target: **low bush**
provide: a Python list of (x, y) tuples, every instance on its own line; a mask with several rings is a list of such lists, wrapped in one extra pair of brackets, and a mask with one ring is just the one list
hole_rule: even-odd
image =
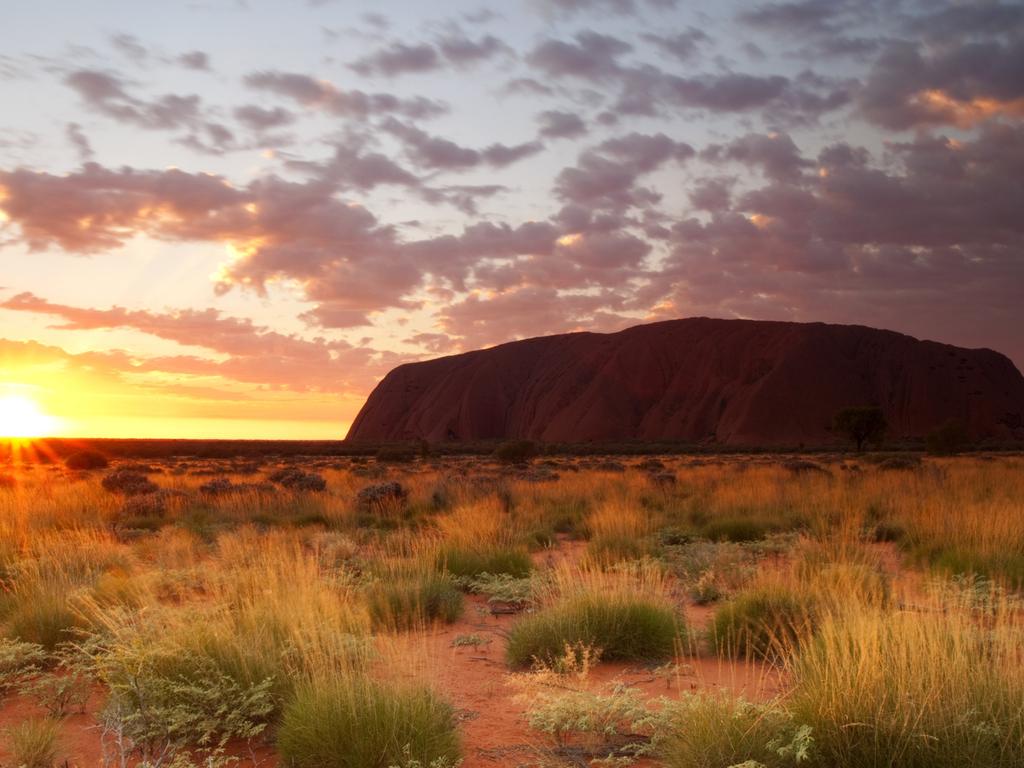
[(564, 653), (566, 646), (580, 644), (600, 650), (602, 658), (609, 660), (657, 660), (672, 656), (684, 624), (669, 604), (659, 600), (620, 594), (606, 594), (596, 591), (567, 597), (521, 620), (511, 628), (507, 650), (507, 659), (511, 666), (520, 667), (536, 662), (550, 663)]
[(775, 585), (752, 588), (717, 608), (708, 636), (711, 645), (718, 654), (736, 657), (777, 658), (788, 650), (810, 630), (814, 613), (813, 602), (809, 597), (794, 592), (784, 587)]
[(322, 476), (295, 468), (284, 468), (274, 472), (268, 476), (268, 480), (289, 490), (304, 492), (321, 492), (326, 490), (327, 484)]
[(401, 630), (417, 628), (435, 622), (452, 623), (461, 616), (463, 609), (463, 596), (449, 577), (434, 572), (397, 578), (386, 578), (371, 585), (366, 592), (366, 603), (374, 628)]
[(493, 453), (494, 458), (504, 463), (515, 464), (525, 463), (537, 456), (539, 451), (537, 446), (534, 442), (527, 440), (517, 440), (503, 443), (496, 447)]
[(144, 474), (123, 470), (116, 470), (107, 474), (101, 482), (102, 487), (110, 492), (130, 496), (155, 493), (160, 489)]
[(103, 709), (97, 716), (105, 753), (114, 755), (118, 764), (173, 765), (175, 758), (191, 753), (204, 758), (203, 765), (225, 766), (224, 751), (229, 741), (251, 741), (262, 733), (275, 706), (272, 692), (273, 680), (269, 679), (250, 685), (229, 677), (208, 657), (184, 652), (173, 644), (136, 635), (127, 634), (119, 637), (92, 636), (82, 643), (82, 668), (106, 687), (109, 693)]
[(401, 513), (405, 507), (409, 492), (399, 483), (395, 481), (389, 481), (370, 485), (360, 489), (356, 496), (356, 506), (361, 513), (394, 517)]
[(44, 648), (37, 644), (14, 640), (0, 638), (0, 695), (19, 687), (24, 681), (39, 672), (47, 664), (48, 656)]
[(285, 707), (277, 735), (277, 746), (287, 765), (293, 768), (385, 768), (398, 765), (453, 765), (459, 759), (460, 751), (453, 708), (427, 688), (389, 685), (350, 674), (303, 683)]
[(106, 469), (109, 465), (109, 461), (104, 455), (96, 451), (88, 450), (83, 450), (70, 454), (65, 460), (65, 466), (69, 469), (79, 471)]

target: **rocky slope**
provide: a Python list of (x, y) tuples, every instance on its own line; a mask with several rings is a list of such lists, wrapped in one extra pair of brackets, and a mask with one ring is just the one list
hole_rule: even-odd
[(521, 438), (565, 442), (637, 440), (711, 442), (727, 445), (816, 445), (838, 441), (827, 429), (835, 412), (846, 405), (877, 404), (885, 410), (892, 437), (921, 437), (948, 418), (962, 418), (975, 438), (1024, 437), (1024, 377), (1005, 356), (987, 349), (965, 349), (860, 326), (692, 318), (638, 326), (613, 334), (575, 333), (517, 341), (487, 349), (401, 366), (390, 372), (373, 391), (350, 428), (348, 440), (377, 441), (423, 438), (431, 441)]

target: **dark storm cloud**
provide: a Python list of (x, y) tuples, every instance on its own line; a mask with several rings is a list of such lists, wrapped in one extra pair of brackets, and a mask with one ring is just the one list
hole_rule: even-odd
[(369, 93), (356, 89), (340, 90), (330, 83), (299, 73), (266, 70), (249, 74), (245, 78), (245, 84), (250, 88), (271, 92), (290, 99), (310, 109), (321, 109), (340, 116), (364, 119), (373, 115), (396, 114), (412, 119), (427, 119), (445, 113), (448, 109), (443, 103), (420, 96), (407, 99), (386, 93)]

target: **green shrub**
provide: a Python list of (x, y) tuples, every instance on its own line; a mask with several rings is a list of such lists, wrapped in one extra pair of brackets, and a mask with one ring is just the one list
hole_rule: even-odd
[(14, 640), (0, 638), (0, 695), (21, 685), (24, 681), (40, 671), (48, 663), (48, 656), (44, 648), (37, 644)]
[(96, 635), (82, 643), (82, 666), (110, 692), (103, 709), (97, 716), (104, 735), (105, 747), (117, 753), (120, 762), (138, 760), (144, 764), (162, 759), (171, 764), (174, 756), (192, 752), (209, 759), (204, 765), (219, 766), (225, 764), (223, 753), (228, 741), (251, 741), (261, 733), (275, 707), (271, 678), (252, 685), (239, 682), (225, 674), (211, 659), (193, 654), (183, 654), (180, 648), (138, 635), (107, 638)]
[(505, 574), (519, 578), (528, 576), (534, 566), (527, 551), (516, 549), (474, 549), (459, 547), (447, 547), (438, 554), (438, 564), (440, 568), (457, 577), (475, 578), (483, 574)]
[(667, 658), (674, 653), (676, 642), (683, 628), (682, 622), (669, 605), (652, 599), (594, 592), (572, 596), (519, 621), (511, 628), (506, 657), (512, 666), (521, 667), (537, 661), (552, 663), (565, 651), (566, 645), (582, 645), (600, 649), (603, 658), (609, 660), (654, 660)]
[(806, 633), (813, 619), (813, 608), (811, 599), (784, 588), (772, 586), (756, 588), (743, 593), (718, 608), (709, 631), (709, 639), (712, 646), (719, 654), (740, 657), (774, 658), (791, 647)]
[(458, 760), (460, 751), (453, 708), (426, 688), (387, 685), (356, 676), (340, 675), (331, 679), (304, 683), (298, 687), (292, 699), (286, 704), (277, 736), (277, 748), (290, 768), (387, 768), (394, 765), (410, 765), (417, 761), (424, 766)]
[(6, 733), (13, 764), (19, 768), (52, 768), (57, 758), (57, 746), (60, 723), (50, 718), (27, 718), (8, 729)]
[(676, 707), (670, 732), (658, 744), (658, 754), (667, 768), (754, 768), (784, 768), (808, 762), (813, 756), (814, 748), (813, 731), (805, 726), (797, 725), (790, 714), (776, 704), (756, 704), (725, 695), (703, 695), (685, 696)]
[(397, 578), (386, 578), (371, 585), (366, 594), (366, 603), (375, 628), (402, 630), (416, 628), (434, 622), (452, 623), (461, 616), (463, 609), (463, 595), (448, 576), (431, 573)]

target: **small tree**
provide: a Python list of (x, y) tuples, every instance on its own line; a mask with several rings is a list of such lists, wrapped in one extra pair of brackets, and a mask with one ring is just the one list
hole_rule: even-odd
[(861, 451), (866, 443), (880, 443), (884, 436), (887, 428), (887, 423), (882, 408), (875, 406), (854, 406), (844, 408), (837, 412), (833, 420), (833, 430), (846, 436), (855, 443), (857, 450)]
[(927, 449), (930, 453), (940, 455), (947, 455), (961, 452), (969, 443), (970, 439), (967, 428), (961, 419), (951, 418), (931, 431), (926, 438)]

